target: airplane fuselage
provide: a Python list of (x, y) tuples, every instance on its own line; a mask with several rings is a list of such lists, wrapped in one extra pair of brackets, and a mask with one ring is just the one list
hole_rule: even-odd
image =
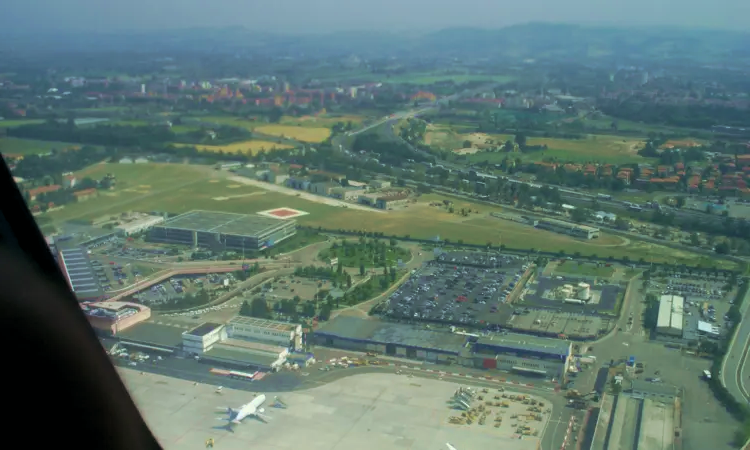
[(248, 416), (256, 414), (258, 412), (263, 412), (260, 406), (265, 402), (266, 398), (265, 394), (261, 394), (256, 397), (250, 402), (244, 405), (238, 410), (236, 415), (232, 422), (239, 423)]

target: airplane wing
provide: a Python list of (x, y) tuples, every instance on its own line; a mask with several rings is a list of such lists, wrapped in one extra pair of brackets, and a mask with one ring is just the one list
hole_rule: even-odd
[(449, 450), (457, 450), (456, 448), (449, 443), (446, 443), (446, 445), (448, 449)]

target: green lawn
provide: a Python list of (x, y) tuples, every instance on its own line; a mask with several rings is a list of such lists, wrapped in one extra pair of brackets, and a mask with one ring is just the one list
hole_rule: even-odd
[(72, 148), (76, 149), (80, 148), (80, 144), (50, 141), (44, 141), (38, 140), (7, 137), (2, 137), (0, 140), (0, 153), (6, 154), (17, 155), (44, 154), (49, 153), (52, 149), (63, 150)]
[(44, 123), (44, 119), (18, 119), (16, 120), (0, 120), (0, 128), (9, 128), (16, 127), (24, 125)]

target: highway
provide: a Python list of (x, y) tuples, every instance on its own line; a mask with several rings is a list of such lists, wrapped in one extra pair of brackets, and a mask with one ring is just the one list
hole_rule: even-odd
[(744, 298), (741, 307), (741, 312), (743, 319), (737, 327), (732, 340), (729, 345), (719, 376), (722, 384), (739, 402), (743, 403), (750, 404), (750, 378), (750, 369), (746, 368), (750, 362), (748, 357), (748, 353), (750, 349), (750, 319), (748, 319), (748, 310), (750, 307), (750, 288)]

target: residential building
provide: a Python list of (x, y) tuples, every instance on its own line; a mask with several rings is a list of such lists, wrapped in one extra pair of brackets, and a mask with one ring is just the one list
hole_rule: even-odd
[(31, 189), (28, 191), (29, 199), (32, 200), (36, 200), (37, 196), (41, 194), (47, 194), (45, 193), (55, 192), (61, 189), (61, 185), (51, 185), (47, 186), (43, 186)]

